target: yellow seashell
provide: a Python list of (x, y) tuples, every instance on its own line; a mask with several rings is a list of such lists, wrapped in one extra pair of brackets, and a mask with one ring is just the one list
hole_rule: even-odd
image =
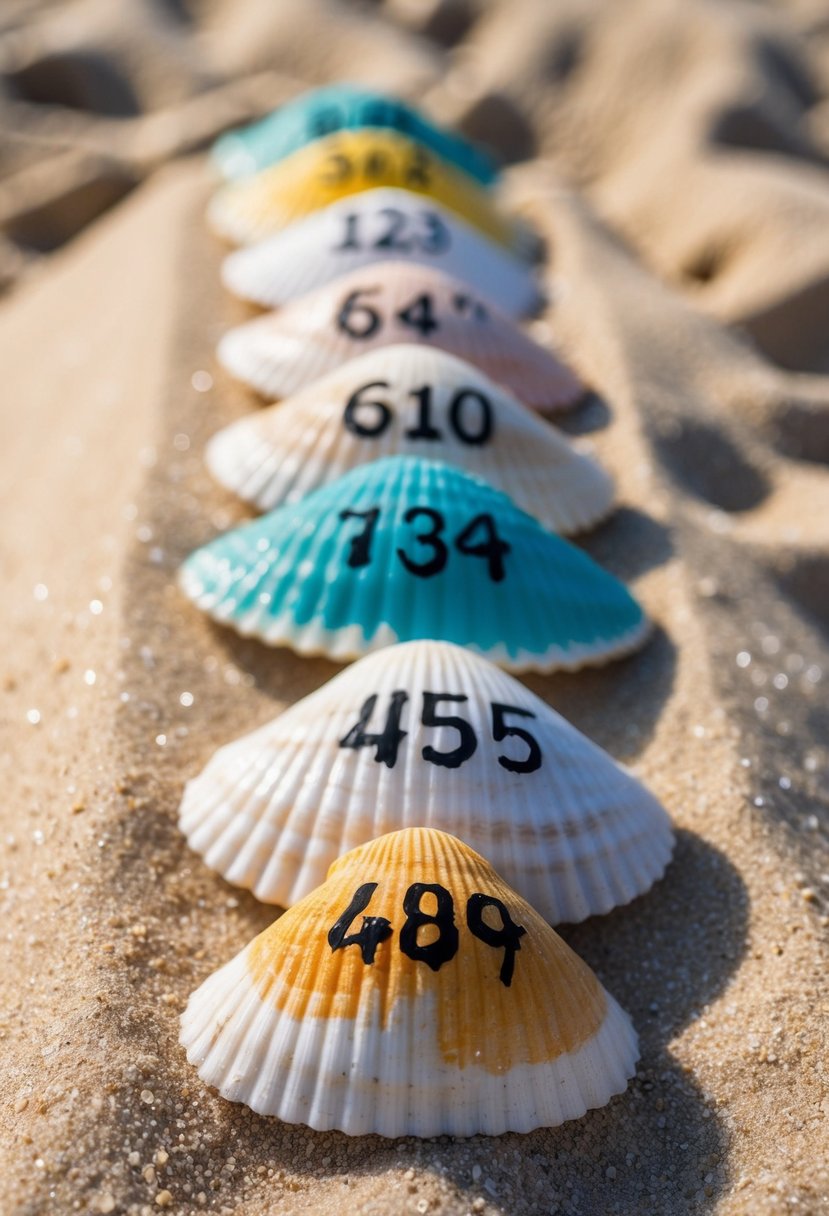
[(432, 829), (410, 827), (359, 847), (332, 864), (326, 882), (287, 912), (194, 994), (182, 1018), (182, 1041), (203, 1079), (229, 1098), (285, 1120), (357, 1134), (375, 1132), (386, 1136), (490, 1133), (553, 1126), (603, 1104), (625, 1087), (637, 1059), (636, 1037), (629, 1020), (592, 972), (525, 901), (503, 882), (485, 860), (456, 838)]
[(434, 199), (501, 244), (513, 248), (523, 240), (517, 226), (500, 213), (486, 191), (465, 174), (445, 162), (423, 146), (395, 132), (375, 129), (339, 132), (303, 148), (269, 169), (221, 188), (212, 199), (207, 213), (210, 224), (219, 235), (239, 245), (256, 243), (300, 218), (354, 194), (382, 187), (399, 188)]

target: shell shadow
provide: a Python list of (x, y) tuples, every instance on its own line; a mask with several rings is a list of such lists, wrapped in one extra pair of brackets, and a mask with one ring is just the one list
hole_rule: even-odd
[(595, 561), (624, 582), (628, 582), (653, 569), (660, 567), (670, 560), (675, 550), (670, 528), (651, 516), (635, 508), (622, 505), (605, 521), (588, 533), (577, 538), (577, 542)]
[[(674, 855), (664, 877), (645, 895), (603, 917), (594, 917), (576, 926), (562, 926), (560, 932), (574, 950), (596, 970), (604, 983), (633, 1017), (642, 1038), (644, 1059), (650, 1050), (662, 1049), (722, 991), (745, 952), (749, 906), (748, 894), (741, 876), (724, 854), (697, 834), (680, 828), (677, 832)], [(637, 959), (635, 970), (630, 970), (629, 959)]]
[(550, 419), (558, 430), (570, 436), (576, 436), (588, 434), (604, 429), (610, 424), (612, 413), (608, 401), (596, 391), (588, 388), (575, 409), (555, 415), (554, 419)]
[(655, 427), (649, 427), (651, 441), (662, 464), (685, 491), (702, 501), (726, 512), (743, 512), (758, 506), (767, 498), (771, 488), (767, 474), (750, 461), (722, 431), (701, 421), (682, 418), (672, 430), (659, 433)]

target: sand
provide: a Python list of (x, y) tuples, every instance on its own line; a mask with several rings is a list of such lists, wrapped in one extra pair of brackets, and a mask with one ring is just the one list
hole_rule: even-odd
[[(122, 24), (109, 5), (20, 3), (0, 16), (3, 69), (0, 269), (8, 287), (0, 312), (0, 355), (5, 372), (0, 488), (4, 518), (2, 895), (0, 1213), (190, 1213), (577, 1214), (829, 1212), (827, 725), (829, 561), (829, 388), (826, 334), (829, 273), (829, 26), (819, 4), (637, 0), (549, 4), (455, 0), (377, 5), (136, 1)], [(487, 131), (511, 161), (508, 196), (549, 242), (554, 306), (535, 328), (556, 338), (596, 393), (567, 424), (617, 476), (621, 508), (584, 545), (631, 585), (660, 627), (641, 654), (597, 671), (526, 682), (651, 784), (678, 824), (677, 854), (664, 880), (633, 905), (563, 932), (636, 1020), (643, 1057), (627, 1093), (575, 1123), (525, 1136), (418, 1142), (322, 1135), (257, 1117), (206, 1090), (177, 1047), (177, 1017), (191, 989), (270, 921), (271, 912), (209, 873), (181, 840), (174, 821), (182, 786), (220, 743), (266, 720), (338, 669), (243, 641), (205, 621), (175, 589), (175, 569), (186, 553), (245, 513), (210, 481), (200, 458), (207, 437), (255, 404), (214, 365), (216, 338), (244, 312), (218, 286), (219, 248), (202, 221), (212, 179), (200, 149), (216, 130), (269, 106), (299, 85), (348, 72), (392, 81), (468, 131)]]

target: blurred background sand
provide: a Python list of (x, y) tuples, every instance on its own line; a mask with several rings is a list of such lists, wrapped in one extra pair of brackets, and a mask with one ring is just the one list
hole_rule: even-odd
[[(733, 0), (387, 0), (383, 3), (265, 0), (6, 0), (0, 11), (0, 349), (2, 364), (3, 655), (2, 964), (1, 1213), (435, 1213), (817, 1213), (829, 1211), (829, 1055), (827, 1051), (829, 559), (829, 16), (819, 0), (744, 3)], [(337, 670), (233, 637), (200, 617), (174, 588), (183, 555), (245, 512), (212, 484), (200, 461), (205, 439), (254, 403), (213, 364), (214, 342), (243, 312), (218, 286), (219, 248), (202, 221), (212, 182), (202, 151), (218, 131), (257, 115), (307, 85), (340, 77), (390, 87), (495, 148), (509, 165), (506, 195), (545, 235), (557, 304), (542, 320), (597, 393), (568, 423), (616, 474), (623, 507), (584, 544), (633, 587), (661, 629), (642, 654), (594, 672), (526, 682), (652, 785), (680, 827), (676, 857), (663, 882), (633, 905), (563, 932), (635, 1019), (644, 1055), (629, 1092), (575, 1123), (525, 1136), (418, 1142), (322, 1135), (260, 1118), (205, 1089), (177, 1046), (177, 1017), (191, 989), (270, 921), (272, 913), (212, 875), (184, 845), (174, 821), (182, 784), (220, 743), (265, 720)]]

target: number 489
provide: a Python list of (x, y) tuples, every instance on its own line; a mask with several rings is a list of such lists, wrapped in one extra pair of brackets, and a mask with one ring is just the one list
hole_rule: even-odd
[[(440, 884), (416, 882), (410, 885), (402, 901), (402, 910), (407, 915), (399, 933), (399, 950), (414, 962), (424, 962), (434, 973), (456, 956), (459, 946), (459, 933), (455, 920), (455, 905), (451, 893)], [(511, 987), (516, 955), (527, 929), (515, 923), (503, 901), (496, 897), (482, 893), (472, 893), (466, 903), (466, 924), (470, 933), (488, 946), (504, 951), (499, 974), (500, 982), (507, 987)], [(332, 952), (354, 946), (359, 948), (363, 964), (374, 964), (378, 947), (394, 935), (391, 922), (384, 916), (364, 916), (359, 931), (348, 933), (358, 915), (366, 909), (379, 884), (368, 881), (357, 889), (348, 906), (330, 929), (327, 936)], [(435, 899), (435, 912), (426, 912), (422, 906), (423, 897), (428, 894)], [(501, 923), (500, 928), (494, 926), (483, 917), (487, 910), (497, 913)], [(422, 927), (431, 929), (425, 942), (419, 939)]]

